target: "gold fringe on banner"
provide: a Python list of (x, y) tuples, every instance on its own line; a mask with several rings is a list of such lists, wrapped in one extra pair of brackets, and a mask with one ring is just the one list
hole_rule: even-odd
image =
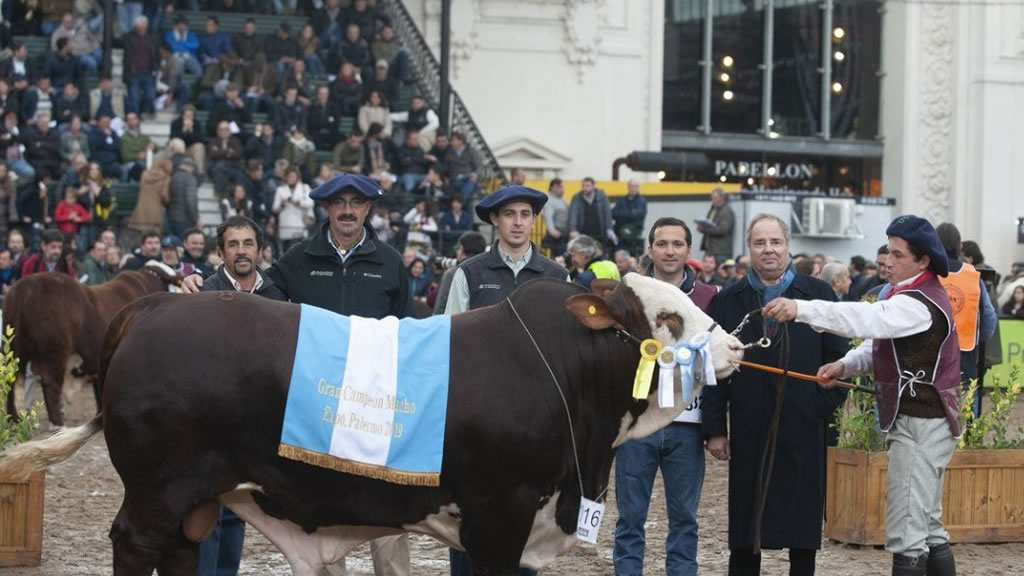
[(393, 469), (382, 466), (357, 462), (310, 450), (281, 443), (277, 452), (282, 457), (337, 471), (402, 485), (430, 487), (437, 487), (440, 483), (439, 473), (430, 473), (408, 472)]

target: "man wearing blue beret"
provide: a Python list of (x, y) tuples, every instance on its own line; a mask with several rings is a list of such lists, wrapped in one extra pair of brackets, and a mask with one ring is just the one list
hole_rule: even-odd
[(827, 379), (826, 388), (837, 385), (834, 380), (874, 372), (880, 425), (886, 436), (889, 458), (887, 497), (887, 550), (893, 554), (892, 576), (956, 576), (955, 562), (942, 521), (942, 477), (961, 432), (959, 420), (960, 359), (959, 348), (949, 297), (938, 278), (948, 275), (948, 258), (933, 226), (926, 220), (910, 214), (896, 218), (887, 229), (889, 253), (886, 262), (889, 281), (893, 286), (884, 299), (874, 303), (802, 301), (780, 298), (767, 303), (762, 315), (780, 321), (794, 320), (809, 324), (813, 329), (853, 338), (865, 338), (863, 344), (838, 361), (820, 367), (818, 376)]
[[(480, 219), (493, 225), (498, 237), (489, 250), (463, 261), (455, 271), (444, 313), (450, 315), (499, 303), (508, 297), (517, 286), (533, 278), (550, 277), (568, 280), (568, 270), (543, 255), (529, 239), (536, 219), (548, 197), (539, 191), (520, 185), (508, 185), (481, 200), (474, 208)], [(462, 551), (450, 549), (451, 576), (470, 576), (472, 569), (468, 556)], [(535, 576), (537, 572), (522, 568), (519, 576)]]
[(521, 185), (508, 185), (481, 200), (475, 207), (476, 214), (481, 220), (492, 224), (497, 232), (498, 237), (489, 251), (469, 259), (462, 263), (455, 273), (445, 310), (449, 315), (502, 302), (519, 285), (531, 279), (544, 276), (568, 278), (568, 270), (542, 255), (530, 239), (535, 220), (547, 200), (547, 196), (539, 191)]

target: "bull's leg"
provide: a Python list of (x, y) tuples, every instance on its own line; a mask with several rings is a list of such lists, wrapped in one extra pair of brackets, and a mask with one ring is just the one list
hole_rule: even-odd
[(169, 547), (164, 550), (157, 570), (158, 576), (193, 576), (197, 573), (199, 553), (199, 545), (186, 539), (182, 533), (178, 532)]
[(110, 534), (113, 546), (113, 576), (152, 576), (160, 559), (160, 548), (147, 541), (140, 527), (135, 526), (135, 522), (131, 520), (131, 505), (126, 497), (114, 521)]
[[(531, 495), (519, 493), (513, 494), (500, 491), (496, 494), (478, 494), (461, 502), (462, 516), (460, 531), (460, 540), (469, 556), (474, 576), (518, 576), (520, 572), (520, 561), (532, 527), (538, 498)], [(533, 492), (523, 489), (519, 492)]]
[(51, 428), (58, 427), (63, 427), (65, 422), (63, 401), (62, 397), (66, 360), (60, 358), (60, 362), (49, 362), (41, 363), (38, 367), (38, 373)]
[(184, 507), (169, 501), (167, 495), (179, 487), (171, 485), (133, 487), (126, 486), (125, 497), (111, 528), (110, 536), (113, 546), (114, 576), (151, 576), (155, 569), (162, 576), (196, 575), (198, 560), (198, 545), (187, 540), (184, 535), (182, 522), (186, 512), (176, 509)]

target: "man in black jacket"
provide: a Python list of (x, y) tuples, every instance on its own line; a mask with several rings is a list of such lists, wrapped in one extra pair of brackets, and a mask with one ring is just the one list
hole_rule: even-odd
[[(263, 232), (255, 222), (245, 216), (232, 216), (225, 220), (217, 229), (218, 252), (224, 262), (213, 275), (208, 278), (202, 287), (202, 291), (235, 291), (252, 293), (274, 300), (285, 301), (286, 297), (260, 269), (258, 264), (263, 242)], [(200, 544), (198, 575), (203, 576), (224, 573), (237, 573), (240, 561), (245, 532), (245, 523), (230, 510), (221, 506), (219, 519), (213, 533)]]
[(263, 232), (253, 219), (243, 216), (231, 216), (217, 228), (217, 249), (223, 263), (203, 284), (202, 291), (232, 290), (249, 292), (275, 300), (286, 301), (287, 297), (258, 266), (260, 254), (264, 241)]
[[(374, 200), (384, 195), (374, 181), (362, 175), (342, 174), (323, 184), (310, 193), (310, 198), (321, 203), (328, 216), (327, 220), (312, 237), (296, 244), (265, 273), (290, 301), (320, 307), (337, 313), (378, 319), (387, 316), (412, 317), (414, 311), (407, 272), (400, 254), (388, 244), (377, 239), (372, 229), (365, 225)], [(409, 575), (408, 537), (403, 536), (378, 538), (370, 543), (377, 575), (382, 576)], [(183, 291), (193, 293), (205, 283), (194, 274), (183, 281)]]
[(314, 142), (318, 150), (333, 150), (339, 141), (338, 132), (340, 113), (337, 103), (330, 100), (330, 90), (328, 86), (322, 85), (317, 88), (316, 97), (309, 110), (307, 121), (310, 137)]
[(50, 124), (51, 117), (49, 112), (41, 112), (37, 114), (35, 129), (27, 131), (25, 158), (36, 170), (37, 174), (44, 171), (53, 179), (60, 178), (60, 137), (56, 129), (51, 129)]

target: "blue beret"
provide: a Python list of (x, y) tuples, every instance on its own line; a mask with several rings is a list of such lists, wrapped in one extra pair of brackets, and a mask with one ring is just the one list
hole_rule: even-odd
[(495, 192), (485, 197), (476, 205), (475, 210), (479, 218), (485, 222), (490, 223), (489, 214), (498, 209), (503, 205), (515, 201), (524, 201), (531, 204), (535, 214), (539, 214), (548, 199), (547, 195), (529, 187), (518, 185), (506, 185)]
[(932, 224), (926, 219), (913, 215), (903, 215), (896, 218), (886, 229), (886, 235), (890, 237), (897, 237), (901, 238), (924, 254), (928, 255), (930, 259), (930, 269), (938, 275), (944, 277), (948, 275), (948, 259), (944, 248)]
[(314, 200), (326, 200), (340, 194), (347, 189), (351, 189), (356, 192), (371, 200), (381, 197), (384, 193), (376, 182), (368, 177), (362, 175), (345, 173), (337, 176), (320, 185), (311, 192), (309, 196)]

